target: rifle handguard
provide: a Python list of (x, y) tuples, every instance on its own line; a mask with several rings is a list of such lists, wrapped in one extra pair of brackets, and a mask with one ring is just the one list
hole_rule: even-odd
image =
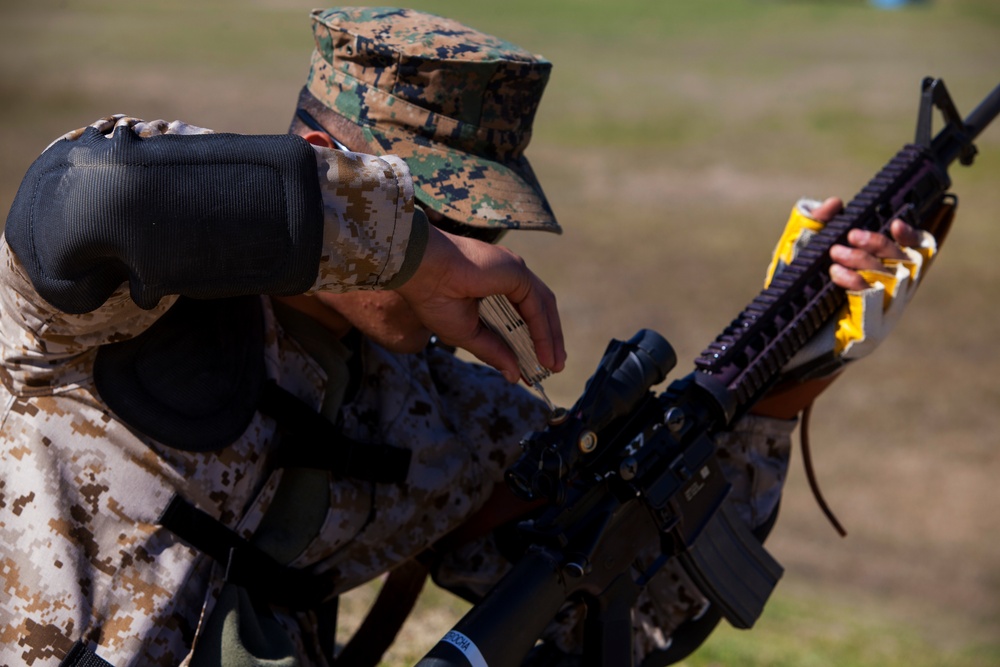
[[(939, 246), (937, 235), (925, 230), (935, 220), (935, 227), (945, 232), (950, 222), (945, 223), (944, 218), (953, 217), (955, 203), (953, 197), (947, 197), (926, 216), (927, 220), (908, 220), (921, 230), (922, 240), (919, 247), (902, 249), (907, 256), (905, 260), (889, 259), (882, 260), (885, 271), (858, 271), (870, 287), (864, 290), (847, 292), (847, 301), (832, 321), (810, 339), (783, 369), (783, 373), (790, 374), (817, 364), (818, 360), (826, 360), (825, 372), (834, 372), (842, 362), (859, 359), (871, 353), (892, 331), (915, 292)], [(794, 207), (768, 269), (765, 287), (807, 246), (810, 239), (822, 230), (826, 224), (810, 216), (819, 202), (802, 198)]]

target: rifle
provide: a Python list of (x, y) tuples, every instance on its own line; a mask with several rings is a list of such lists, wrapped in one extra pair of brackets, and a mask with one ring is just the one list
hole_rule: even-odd
[[(546, 429), (522, 440), (523, 455), (506, 473), (507, 484), (521, 498), (548, 500), (538, 515), (517, 527), (527, 546), (508, 574), (435, 645), (416, 667), (517, 667), (565, 601), (580, 598), (587, 606), (585, 664), (619, 667), (632, 664), (631, 606), (643, 585), (671, 558), (676, 558), (717, 612), (736, 628), (751, 628), (783, 572), (781, 567), (724, 502), (730, 488), (716, 459), (712, 437), (744, 414), (782, 378), (782, 368), (806, 342), (834, 317), (847, 297), (829, 278), (829, 250), (856, 227), (885, 233), (897, 217), (917, 226), (952, 196), (947, 168), (955, 160), (970, 166), (977, 151), (972, 142), (1000, 112), (1000, 86), (994, 89), (963, 122), (941, 79), (923, 79), (915, 142), (906, 145), (695, 360), (695, 369), (656, 395), (651, 388), (663, 381), (676, 364), (675, 351), (661, 335), (644, 329), (627, 342), (612, 340), (579, 400), (569, 410), (553, 417)], [(662, 555), (642, 573), (631, 571), (640, 546), (659, 543)], [(935, 106), (946, 123), (937, 135), (930, 137)]]

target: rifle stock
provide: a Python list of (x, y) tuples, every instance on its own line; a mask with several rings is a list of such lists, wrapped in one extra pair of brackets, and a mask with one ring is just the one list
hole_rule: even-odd
[[(829, 279), (829, 250), (856, 227), (885, 233), (896, 217), (918, 224), (949, 195), (948, 167), (955, 159), (970, 165), (975, 154), (974, 139), (1000, 112), (1000, 85), (964, 121), (959, 117), (941, 79), (923, 79), (915, 143), (905, 145), (770, 285), (756, 296), (695, 361), (695, 369), (656, 396), (651, 390), (673, 367), (676, 359), (668, 341), (646, 329), (625, 343), (613, 340), (580, 399), (563, 417), (523, 441), (524, 454), (506, 475), (511, 488), (524, 498), (546, 497), (550, 504), (519, 529), (530, 545), (508, 574), (416, 667), (516, 667), (565, 600), (580, 599), (588, 605), (587, 665), (632, 665), (630, 607), (642, 585), (669, 559), (676, 557), (712, 604), (734, 627), (751, 628), (783, 571), (757, 537), (723, 504), (730, 487), (717, 463), (711, 436), (748, 411), (781, 378), (781, 369), (808, 340), (834, 316), (847, 297)], [(633, 568), (640, 546), (660, 543), (661, 555), (637, 574)], [(931, 140), (932, 108), (941, 110), (946, 126)]]

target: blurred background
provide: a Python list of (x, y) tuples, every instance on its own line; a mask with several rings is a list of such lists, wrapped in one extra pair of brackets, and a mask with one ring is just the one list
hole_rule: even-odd
[[(567, 370), (545, 384), (557, 403), (571, 404), (611, 338), (627, 338), (644, 326), (664, 334), (679, 352), (678, 375), (759, 290), (763, 271), (791, 206), (800, 196), (851, 198), (914, 133), (921, 78), (942, 76), (964, 116), (1000, 81), (1000, 4), (992, 0), (713, 0), (593, 0), (413, 1), (412, 7), (447, 15), (545, 56), (555, 65), (528, 153), (566, 232), (560, 237), (523, 231), (506, 239), (558, 293), (571, 356)], [(852, 665), (983, 666), (1000, 664), (1000, 459), (1000, 358), (995, 352), (1000, 336), (1000, 214), (1000, 124), (999, 120), (981, 136), (976, 166), (952, 169), (960, 213), (945, 249), (897, 331), (870, 359), (851, 368), (817, 403), (812, 428), (813, 455), (824, 493), (850, 535), (839, 538), (809, 495), (797, 450), (779, 522), (768, 544), (787, 572), (758, 626), (748, 633), (721, 628), (687, 665)], [(307, 71), (311, 42), (308, 12), (316, 3), (299, 0), (174, 0), (168, 4), (92, 0), (0, 0), (0, 210), (7, 212), (25, 169), (45, 146), (60, 135), (110, 113), (180, 120), (222, 131), (283, 133)], [(386, 664), (412, 665), (463, 612), (463, 604), (432, 588)], [(344, 603), (350, 620), (374, 590), (372, 585)]]

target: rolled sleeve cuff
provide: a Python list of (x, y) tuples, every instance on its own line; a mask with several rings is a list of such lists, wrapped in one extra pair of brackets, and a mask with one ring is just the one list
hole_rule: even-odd
[(427, 242), (426, 219), (414, 221), (413, 183), (405, 162), (396, 156), (379, 157), (315, 147), (324, 216), (323, 244), (317, 278), (310, 291), (342, 292), (357, 289), (388, 289), (402, 284), (410, 277), (421, 259)]
[(423, 210), (416, 208), (412, 219), (410, 235), (404, 258), (399, 270), (394, 277), (384, 285), (384, 289), (396, 289), (409, 280), (416, 271), (421, 262), (429, 240), (429, 221)]

